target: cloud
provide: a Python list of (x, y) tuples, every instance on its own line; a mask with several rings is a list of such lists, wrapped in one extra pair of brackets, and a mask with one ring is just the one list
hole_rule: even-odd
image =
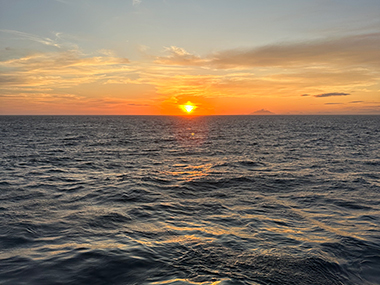
[(156, 63), (163, 64), (173, 65), (192, 66), (201, 66), (203, 65), (207, 62), (198, 56), (191, 54), (182, 48), (176, 47), (177, 46), (172, 46), (165, 49), (168, 54), (169, 52), (169, 55), (165, 57), (157, 57), (156, 59)]
[(325, 105), (339, 105), (344, 103), (325, 103)]
[(360, 35), (331, 39), (326, 39), (317, 41), (271, 45), (250, 49), (239, 49), (223, 51), (216, 54), (212, 60), (212, 64), (223, 68), (245, 66), (278, 66), (282, 67), (289, 66), (300, 66), (310, 64), (318, 65), (325, 64), (329, 65), (334, 64), (341, 66), (354, 65), (374, 65), (379, 66), (380, 62), (373, 59), (380, 58), (380, 33)]
[(357, 103), (361, 103), (365, 101), (352, 101), (348, 103), (353, 103), (353, 104)]
[(43, 45), (50, 46), (58, 48), (62, 48), (62, 45), (55, 40), (51, 39), (47, 37), (42, 37), (32, 34), (18, 31), (14, 30), (0, 29), (0, 32), (10, 34), (18, 37), (18, 39), (23, 39), (33, 41), (39, 43)]
[(77, 51), (62, 51), (64, 52), (44, 53), (36, 53), (26, 56), (19, 58), (7, 60), (0, 62), (0, 65), (5, 67), (18, 68), (23, 69), (23, 71), (33, 71), (60, 70), (63, 68), (72, 68), (79, 67), (77, 68), (88, 66), (88, 67), (95, 66), (103, 66), (121, 64), (128, 64), (129, 60), (125, 58), (120, 58), (108, 56), (98, 55), (90, 56), (86, 56)]
[(82, 54), (81, 52), (73, 50), (44, 53), (37, 53), (31, 54), (17, 58), (13, 58), (0, 61), (0, 66), (5, 72), (0, 78), (0, 83), (4, 89), (17, 89), (42, 87), (59, 88), (65, 88), (85, 83), (89, 83), (97, 81), (105, 82), (110, 79), (117, 81), (122, 79), (125, 80), (134, 69), (129, 66), (129, 60), (125, 58), (121, 58), (102, 54), (98, 54), (90, 56)]
[(0, 73), (0, 86), (5, 85), (14, 84), (18, 84), (23, 82), (20, 78), (16, 76), (2, 75)]
[(347, 96), (351, 94), (347, 93), (343, 93), (334, 92), (330, 93), (326, 93), (315, 95), (313, 96), (318, 98), (322, 97), (326, 97), (341, 96)]
[(311, 95), (308, 94), (304, 94), (300, 95), (302, 97), (306, 97)]
[(132, 106), (143, 107), (148, 106), (152, 106), (149, 104), (140, 104), (130, 103), (127, 105)]
[(133, 6), (136, 6), (141, 4), (142, 0), (133, 0), (132, 3)]
[(191, 54), (180, 48), (176, 47), (169, 48), (170, 56), (162, 57), (157, 57), (156, 63), (177, 65), (200, 66), (206, 66), (221, 69), (240, 68), (263, 67), (289, 67), (334, 65), (343, 66), (373, 66), (380, 67), (380, 61), (375, 59), (380, 57), (380, 33), (367, 34), (350, 36), (338, 38), (330, 38), (314, 41), (290, 43), (280, 43), (276, 44), (244, 49), (233, 49), (221, 51), (211, 54), (202, 58), (198, 56)]

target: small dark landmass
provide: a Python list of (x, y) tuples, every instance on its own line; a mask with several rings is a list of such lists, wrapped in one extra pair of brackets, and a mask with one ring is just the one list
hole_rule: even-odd
[(260, 110), (258, 110), (254, 112), (250, 113), (250, 115), (274, 115), (276, 114), (268, 110), (262, 109)]

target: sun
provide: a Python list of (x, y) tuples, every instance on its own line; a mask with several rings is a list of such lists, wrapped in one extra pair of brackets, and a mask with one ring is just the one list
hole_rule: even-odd
[(182, 109), (180, 110), (182, 110), (187, 113), (189, 114), (194, 111), (197, 107), (198, 106), (195, 106), (192, 102), (188, 101), (186, 104), (178, 106)]

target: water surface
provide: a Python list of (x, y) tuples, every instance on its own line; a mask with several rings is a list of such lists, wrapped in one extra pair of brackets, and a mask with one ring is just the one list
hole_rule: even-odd
[(193, 117), (118, 116), (1, 116), (0, 122), (0, 284), (290, 284), (380, 284), (380, 133), (380, 116), (227, 116)]

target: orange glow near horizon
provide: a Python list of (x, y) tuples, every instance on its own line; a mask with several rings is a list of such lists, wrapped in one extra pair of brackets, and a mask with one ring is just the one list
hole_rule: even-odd
[(186, 113), (190, 114), (191, 113), (197, 108), (199, 108), (192, 103), (193, 102), (188, 101), (187, 103), (183, 105), (179, 105), (179, 108)]

